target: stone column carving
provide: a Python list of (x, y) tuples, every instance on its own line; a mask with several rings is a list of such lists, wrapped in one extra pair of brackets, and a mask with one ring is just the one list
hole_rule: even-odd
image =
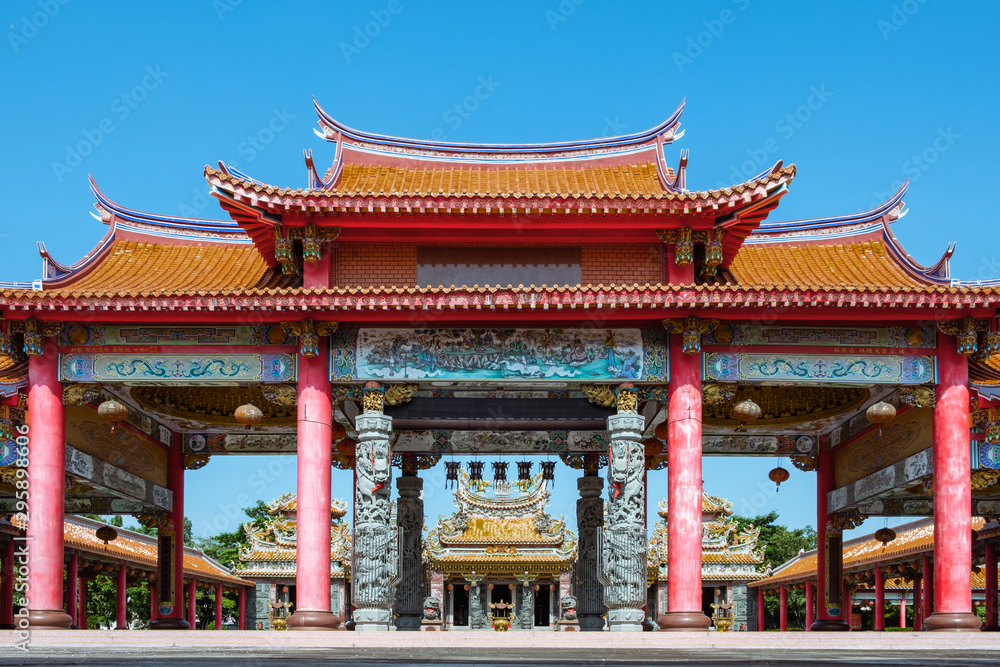
[[(604, 501), (601, 495), (603, 488), (603, 479), (598, 476), (598, 456), (592, 455), (585, 459), (584, 467), (585, 475), (577, 480), (580, 497), (577, 502), (578, 556), (574, 567), (573, 590), (578, 602), (577, 614), (581, 631), (601, 631), (605, 625), (603, 616), (605, 612), (603, 587), (598, 578), (599, 555), (598, 548), (598, 535), (603, 525)], [(562, 595), (569, 594), (563, 590)]]
[(642, 631), (643, 608), (646, 603), (646, 591), (645, 478), (644, 450), (640, 442), (644, 426), (644, 417), (637, 413), (637, 393), (630, 384), (623, 384), (619, 389), (617, 399), (618, 413), (608, 418), (608, 430), (611, 443), (609, 455), (609, 494), (607, 527), (601, 531), (600, 558), (601, 567), (600, 578), (604, 586), (604, 603), (608, 610), (608, 624), (611, 631)]
[(426, 592), (422, 563), (422, 531), (424, 518), (423, 503), (421, 496), (423, 480), (416, 476), (416, 471), (411, 475), (407, 475), (408, 467), (404, 455), (403, 474), (397, 481), (399, 497), (397, 504), (397, 521), (401, 543), (399, 547), (400, 571), (400, 582), (396, 590), (395, 614), (395, 625), (399, 631), (419, 631), (422, 618), (422, 605)]
[(520, 584), (520, 594), (516, 611), (517, 629), (531, 630), (534, 626), (534, 576), (527, 573), (517, 578)]
[(489, 626), (485, 611), (485, 604), (483, 598), (483, 587), (480, 585), (484, 577), (473, 572), (465, 577), (470, 586), (469, 605), (469, 624), (471, 629), (483, 629)]
[(742, 631), (751, 627), (751, 623), (757, 619), (751, 619), (750, 616), (748, 586), (744, 583), (738, 583), (733, 585), (732, 591), (733, 613), (733, 620), (732, 631)]
[(391, 418), (383, 414), (383, 393), (378, 383), (369, 382), (364, 390), (364, 412), (355, 419), (359, 442), (356, 447), (356, 469), (355, 520), (353, 542), (353, 576), (352, 585), (355, 627), (356, 631), (389, 630), (392, 617), (391, 609), (395, 594), (394, 588), (398, 580), (398, 544), (396, 532), (391, 528), (390, 505), (391, 477), (389, 437), (391, 433)]

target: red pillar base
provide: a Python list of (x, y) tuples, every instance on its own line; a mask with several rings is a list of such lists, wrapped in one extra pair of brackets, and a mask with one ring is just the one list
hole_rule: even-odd
[(298, 610), (286, 619), (286, 629), (290, 631), (329, 631), (339, 629), (340, 623), (339, 615), (333, 613), (328, 611), (310, 610)]
[(676, 611), (664, 613), (657, 620), (661, 631), (674, 632), (688, 632), (707, 631), (711, 624), (711, 620), (702, 611)]
[(829, 618), (825, 619), (817, 619), (811, 626), (811, 631), (849, 631), (849, 626), (845, 620), (834, 618)]
[(72, 618), (62, 610), (43, 610), (29, 609), (28, 617), (29, 627), (33, 629), (69, 629), (72, 623)]
[[(981, 627), (981, 631), (986, 632), (995, 632), (1000, 631), (1000, 626), (988, 626), (984, 625)], [(925, 621), (925, 628), (926, 626), (926, 619)]]
[(929, 631), (980, 631), (983, 622), (973, 613), (969, 612), (936, 612), (924, 620), (923, 625), (924, 630)]
[(150, 629), (155, 630), (186, 630), (191, 628), (188, 621), (182, 618), (159, 618), (151, 622)]

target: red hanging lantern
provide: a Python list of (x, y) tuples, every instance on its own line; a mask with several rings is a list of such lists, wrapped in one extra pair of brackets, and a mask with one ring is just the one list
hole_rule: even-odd
[(874, 536), (876, 540), (882, 543), (882, 551), (884, 552), (886, 545), (896, 538), (896, 532), (890, 528), (884, 527), (875, 532)]
[(332, 424), (331, 434), (332, 436), (332, 441), (336, 442), (346, 437), (347, 433), (346, 428), (338, 421), (334, 420)]
[(768, 476), (771, 481), (776, 483), (776, 493), (780, 488), (780, 484), (787, 481), (790, 476), (789, 471), (781, 467), (780, 464), (769, 472)]
[(655, 437), (664, 442), (668, 440), (668, 423), (666, 420), (656, 425), (654, 432)]

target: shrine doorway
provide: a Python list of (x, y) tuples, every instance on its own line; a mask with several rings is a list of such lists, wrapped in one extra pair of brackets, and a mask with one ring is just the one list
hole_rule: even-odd
[(711, 618), (714, 613), (714, 609), (710, 606), (716, 601), (713, 587), (702, 587), (702, 610), (708, 618)]
[(551, 602), (551, 590), (549, 586), (538, 586), (534, 598), (534, 627), (549, 627), (551, 620), (550, 616)]
[(469, 591), (467, 586), (460, 585), (456, 585), (451, 589), (453, 609), (452, 626), (469, 627)]

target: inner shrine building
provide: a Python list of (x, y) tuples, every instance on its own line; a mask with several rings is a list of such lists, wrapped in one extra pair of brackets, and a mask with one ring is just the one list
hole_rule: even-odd
[[(578, 512), (566, 522), (577, 538), (577, 558), (565, 579), (585, 630), (640, 631), (648, 603), (646, 470), (668, 469), (662, 597), (656, 624), (663, 631), (707, 630), (702, 578), (702, 456), (786, 456), (797, 468), (817, 474), (817, 630), (846, 630), (841, 532), (869, 516), (934, 516), (933, 602), (923, 626), (935, 630), (979, 630), (970, 597), (972, 516), (1000, 515), (1000, 487), (971, 484), (974, 470), (1000, 466), (1000, 429), (991, 387), (1000, 382), (996, 283), (964, 281), (950, 275), (951, 246), (933, 266), (918, 265), (892, 233), (903, 214), (905, 189), (868, 212), (788, 222), (770, 220), (797, 172), (780, 162), (744, 182), (717, 189), (688, 188), (688, 152), (675, 150), (683, 107), (647, 131), (605, 139), (522, 145), (461, 144), (392, 137), (347, 128), (317, 105), (319, 135), (330, 144), (321, 159), (305, 152), (306, 187), (271, 186), (222, 163), (203, 172), (225, 220), (196, 220), (136, 211), (92, 186), (104, 238), (72, 265), (58, 262), (40, 245), (45, 274), (35, 283), (0, 283), (0, 387), (5, 403), (0, 513), (29, 514), (28, 618), (35, 628), (69, 627), (63, 591), (65, 513), (132, 514), (158, 525), (157, 628), (182, 628), (184, 470), (200, 467), (209, 478), (216, 458), (255, 452), (297, 457), (295, 602), (287, 629), (338, 629), (343, 619), (331, 596), (331, 466), (354, 469), (353, 506), (349, 596), (355, 630), (420, 630), (429, 587), (422, 565), (422, 471), (463, 457), (559, 455), (580, 469)], [(4, 558), (0, 580), (12, 581), (12, 558)], [(561, 571), (544, 570), (553, 591)], [(0, 603), (12, 609), (9, 585)]]

